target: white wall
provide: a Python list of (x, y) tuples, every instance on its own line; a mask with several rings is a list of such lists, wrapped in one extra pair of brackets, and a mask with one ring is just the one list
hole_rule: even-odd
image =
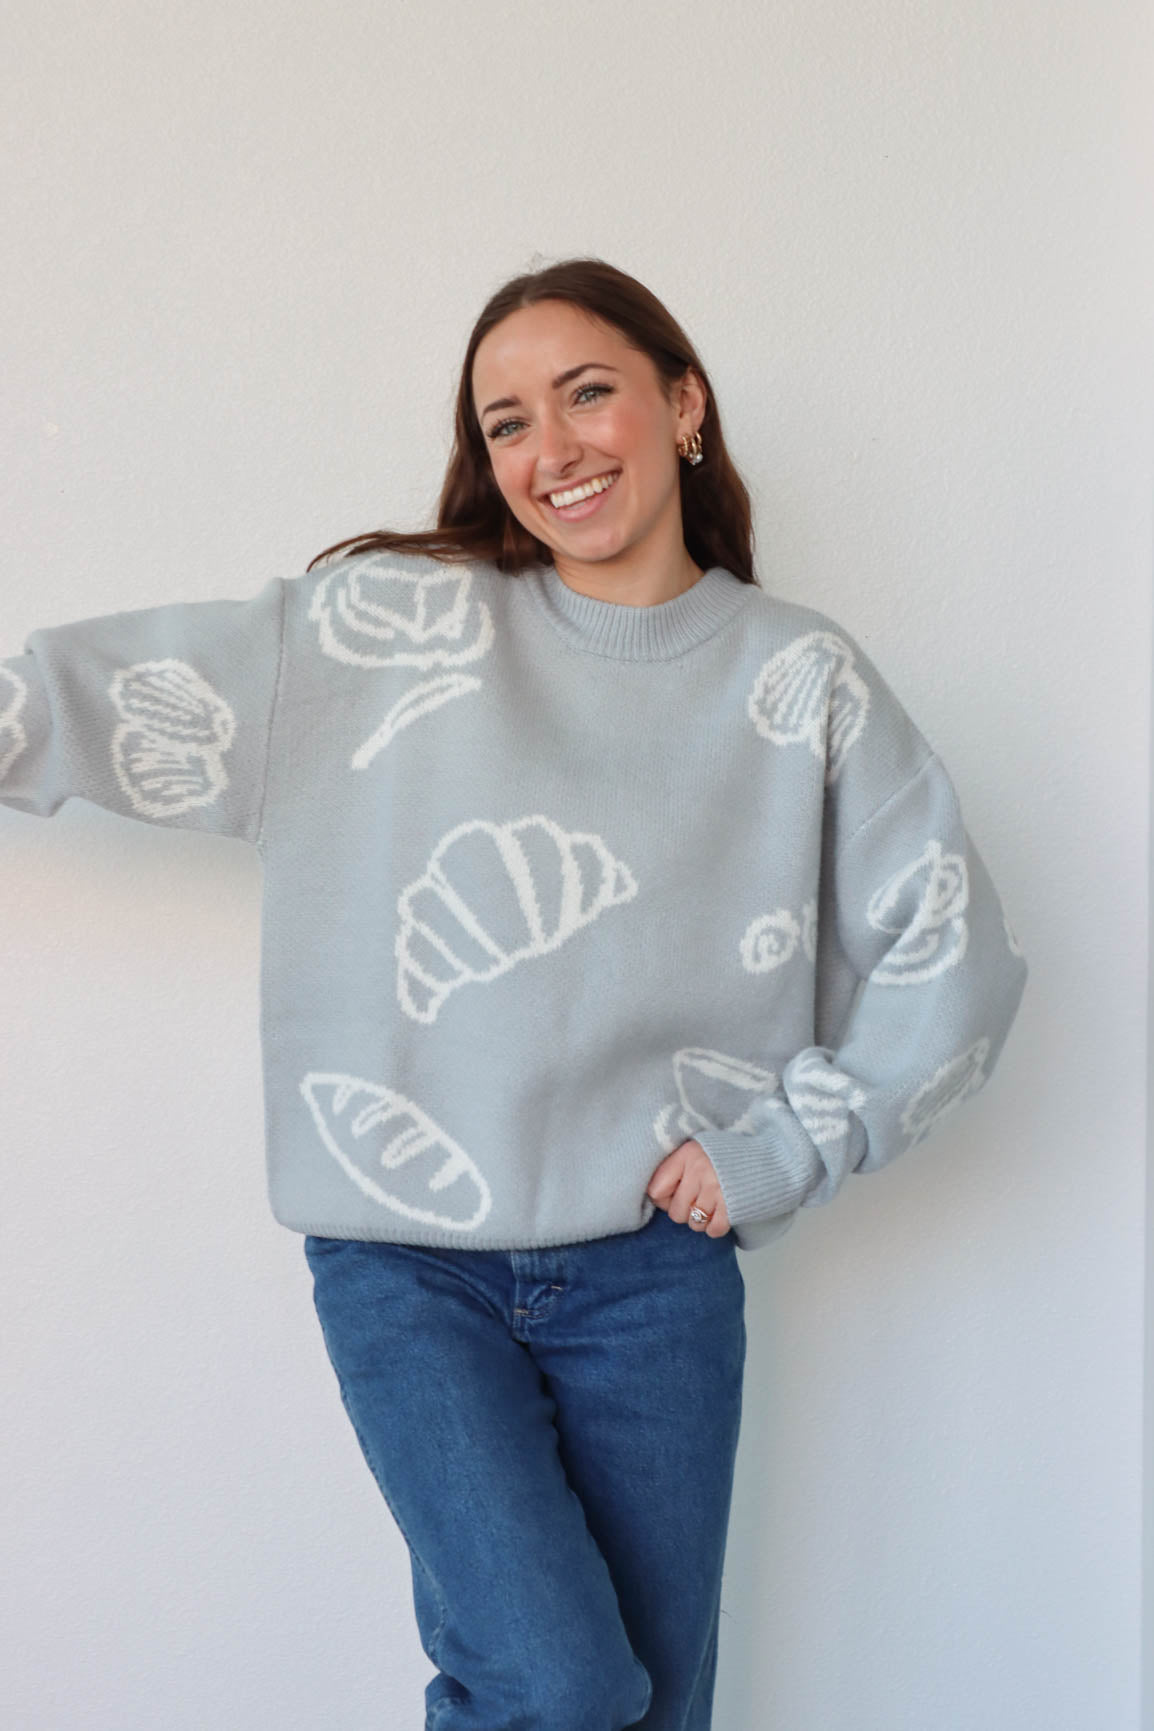
[[(5, 371), (2, 655), (17, 653), (34, 626), (172, 599), (248, 594), (344, 535), (428, 521), (445, 461), (454, 378), (471, 321), (498, 282), (538, 261), (593, 251), (649, 282), (699, 342), (755, 505), (766, 586), (826, 610), (861, 638), (946, 762), (1032, 970), (1023, 1009), (993, 1083), (928, 1147), (812, 1212), (780, 1246), (745, 1257), (750, 1347), (715, 1714), (715, 1731), (1133, 1731), (1140, 1709), (1151, 527), (1151, 15), (1115, 0), (970, 0), (967, 5), (539, 2), (202, 0), (192, 7), (20, 0), (8, 13), (2, 314)], [(244, 844), (139, 826), (74, 800), (51, 823), (0, 812), (3, 1037), (5, 1630), (0, 1721), (24, 1731), (299, 1731), (418, 1725), (429, 1664), (416, 1637), (406, 1550), (361, 1458), (322, 1348), (301, 1243), (265, 1206), (257, 1019), (259, 860)]]

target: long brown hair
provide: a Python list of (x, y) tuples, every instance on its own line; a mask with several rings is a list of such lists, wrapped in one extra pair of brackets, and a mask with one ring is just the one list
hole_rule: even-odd
[(470, 334), (457, 390), (454, 443), (441, 490), (434, 530), (409, 532), (378, 530), (337, 542), (314, 557), (307, 569), (338, 552), (346, 557), (374, 550), (419, 553), (447, 562), (487, 561), (511, 576), (534, 564), (553, 564), (552, 550), (513, 516), (493, 477), (487, 446), (472, 400), (472, 372), (476, 350), (486, 334), (512, 312), (548, 299), (569, 302), (617, 329), (634, 348), (650, 356), (667, 399), (690, 365), (698, 372), (706, 391), (706, 409), (700, 429), (703, 455), (700, 464), (679, 463), (683, 535), (688, 554), (703, 570), (719, 565), (744, 581), (754, 583), (753, 540), (749, 494), (726, 449), (715, 394), (702, 364), (687, 335), (658, 298), (638, 281), (595, 256), (568, 259), (510, 279), (489, 298)]

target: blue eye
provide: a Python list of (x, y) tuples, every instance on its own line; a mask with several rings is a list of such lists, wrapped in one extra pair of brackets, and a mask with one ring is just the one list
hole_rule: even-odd
[(588, 383), (579, 387), (576, 395), (580, 396), (583, 391), (591, 391), (599, 395), (604, 394), (611, 394), (614, 388), (610, 386), (603, 384)]
[[(586, 383), (577, 387), (574, 393), (574, 401), (578, 399), (586, 392), (592, 392), (597, 396), (613, 393), (615, 387), (606, 384), (594, 383)], [(492, 440), (497, 440), (506, 428), (523, 424), (515, 418), (506, 418), (490, 428), (487, 437)]]

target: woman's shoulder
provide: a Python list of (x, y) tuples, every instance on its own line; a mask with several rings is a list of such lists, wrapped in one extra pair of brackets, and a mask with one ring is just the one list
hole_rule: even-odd
[(864, 628), (850, 628), (841, 618), (808, 603), (774, 595), (757, 584), (757, 597), (748, 607), (750, 656), (757, 666), (757, 690), (762, 703), (775, 703), (784, 715), (815, 704), (837, 714), (844, 726), (846, 717), (871, 718), (871, 733), (885, 732), (906, 742), (907, 755), (920, 757), (933, 749), (895, 689), (886, 670), (886, 651), (864, 641)]
[(860, 636), (841, 619), (810, 603), (772, 593), (760, 581), (748, 586), (754, 593), (746, 612), (750, 627), (756, 635), (781, 649), (789, 648), (796, 654), (848, 655), (851, 659), (869, 662), (869, 654)]

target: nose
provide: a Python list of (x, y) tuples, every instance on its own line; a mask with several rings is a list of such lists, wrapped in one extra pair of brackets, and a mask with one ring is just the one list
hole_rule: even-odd
[(546, 481), (562, 479), (580, 458), (581, 447), (564, 417), (556, 414), (546, 414), (541, 419), (538, 452), (538, 464)]

